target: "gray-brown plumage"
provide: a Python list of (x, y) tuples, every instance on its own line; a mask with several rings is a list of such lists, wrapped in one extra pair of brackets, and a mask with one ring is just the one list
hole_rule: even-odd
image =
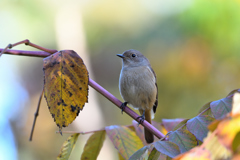
[[(134, 108), (139, 110), (142, 116), (146, 120), (150, 123), (154, 116), (158, 103), (158, 91), (156, 79), (156, 76), (147, 58), (138, 51), (132, 49), (117, 55), (122, 58), (122, 68), (119, 80), (119, 85), (120, 93), (125, 102), (124, 104), (128, 104)], [(152, 143), (154, 140), (153, 134), (145, 128), (144, 130), (147, 143)]]

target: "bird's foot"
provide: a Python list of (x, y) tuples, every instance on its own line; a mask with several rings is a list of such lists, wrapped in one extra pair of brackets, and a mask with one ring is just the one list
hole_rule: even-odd
[(122, 103), (120, 107), (121, 109), (122, 114), (123, 114), (123, 110), (124, 111), (126, 106), (128, 102), (123, 102), (125, 103)]
[(145, 119), (145, 115), (143, 115), (136, 118), (139, 119), (140, 119), (138, 125), (138, 127), (140, 123), (141, 125)]

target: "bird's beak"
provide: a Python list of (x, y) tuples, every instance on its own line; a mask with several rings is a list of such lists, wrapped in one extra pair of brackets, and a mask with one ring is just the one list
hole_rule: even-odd
[(126, 57), (121, 54), (117, 54), (118, 57), (122, 58)]

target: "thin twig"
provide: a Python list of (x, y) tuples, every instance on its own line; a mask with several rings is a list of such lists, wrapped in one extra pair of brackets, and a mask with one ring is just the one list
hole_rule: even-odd
[(44, 89), (42, 89), (41, 95), (40, 95), (37, 107), (36, 111), (34, 115), (34, 119), (31, 132), (30, 136), (29, 141), (32, 141), (32, 138), (35, 126), (36, 120), (39, 114), (39, 111), (41, 103), (43, 93)]
[[(9, 50), (9, 49), (5, 51), (4, 54), (15, 55), (27, 56), (34, 57), (43, 57), (43, 58), (51, 55), (50, 53), (43, 51), (33, 51), (17, 50), (11, 50), (13, 49)], [(5, 50), (0, 48), (0, 52), (4, 51)]]
[[(62, 131), (62, 133), (71, 134), (79, 133), (80, 134), (85, 135), (83, 134), (88, 134), (100, 131), (104, 131), (105, 129), (104, 127), (103, 129), (95, 130), (88, 131), (86, 132), (72, 131)], [(125, 127), (130, 127), (134, 125), (128, 125)], [(61, 135), (60, 131), (56, 131), (56, 133), (60, 133)]]
[(1, 55), (7, 51), (7, 49), (10, 49), (18, 45), (23, 44), (31, 46), (34, 48), (41, 50), (45, 52), (53, 54), (53, 53), (58, 52), (57, 50), (49, 49), (42, 47), (30, 42), (28, 39), (12, 44), (8, 44), (5, 48), (5, 49), (1, 50), (0, 56), (1, 58)]

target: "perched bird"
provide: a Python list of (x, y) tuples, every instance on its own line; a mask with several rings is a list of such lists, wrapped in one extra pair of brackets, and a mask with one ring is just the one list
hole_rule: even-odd
[[(120, 93), (125, 102), (121, 105), (123, 111), (125, 106), (128, 104), (134, 108), (139, 110), (141, 116), (138, 118), (141, 118), (140, 123), (145, 119), (151, 124), (151, 121), (154, 117), (158, 103), (158, 90), (155, 72), (153, 70), (147, 58), (137, 50), (130, 49), (126, 51), (121, 54), (117, 54), (118, 57), (122, 58), (122, 67), (119, 80), (119, 87)], [(144, 128), (145, 139), (147, 143), (151, 143), (154, 141), (154, 137), (152, 133), (148, 129)]]

